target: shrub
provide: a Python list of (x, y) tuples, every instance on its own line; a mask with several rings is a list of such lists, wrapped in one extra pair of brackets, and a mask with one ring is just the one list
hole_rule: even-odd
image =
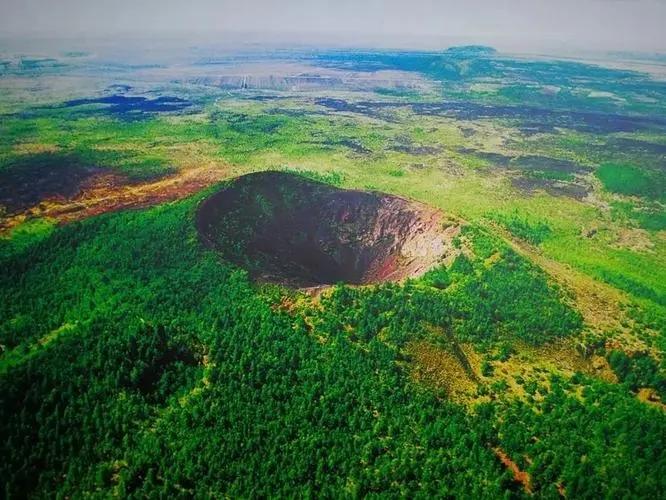
[(600, 180), (607, 191), (614, 193), (625, 195), (641, 196), (651, 198), (664, 198), (664, 186), (665, 176), (627, 164), (605, 163), (600, 166), (596, 171), (596, 175)]

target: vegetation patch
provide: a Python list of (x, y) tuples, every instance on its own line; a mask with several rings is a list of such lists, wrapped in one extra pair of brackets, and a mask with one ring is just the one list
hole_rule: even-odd
[(525, 217), (521, 217), (516, 211), (508, 215), (498, 213), (491, 216), (492, 219), (498, 222), (508, 230), (513, 235), (525, 241), (534, 245), (538, 245), (542, 243), (551, 235), (552, 231), (549, 225), (543, 222), (531, 222)]
[(639, 196), (656, 199), (663, 198), (666, 191), (666, 176), (658, 172), (653, 172), (628, 164), (606, 163), (598, 168), (595, 173), (602, 183), (605, 189), (611, 192), (624, 195)]
[(611, 215), (614, 220), (625, 223), (629, 222), (637, 225), (641, 228), (651, 231), (661, 231), (666, 230), (666, 210), (657, 202), (650, 203), (645, 206), (636, 207), (635, 203), (615, 200), (610, 203), (611, 209)]
[(612, 350), (608, 355), (608, 360), (611, 367), (621, 382), (626, 384), (632, 391), (637, 392), (642, 388), (653, 388), (660, 397), (662, 401), (666, 401), (666, 371), (664, 367), (660, 368), (657, 362), (649, 355), (645, 353), (637, 353), (631, 356), (619, 350)]
[(666, 210), (662, 209), (647, 209), (637, 213), (637, 219), (640, 226), (642, 228), (653, 231), (662, 231), (666, 230)]

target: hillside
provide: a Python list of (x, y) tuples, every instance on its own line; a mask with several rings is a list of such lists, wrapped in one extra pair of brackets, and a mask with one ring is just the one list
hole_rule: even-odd
[(0, 68), (0, 457), (4, 497), (288, 497), (301, 496), (658, 498), (666, 487), (666, 215), (666, 83), (655, 75), (615, 65), (510, 56), (480, 45), (437, 51), (328, 50), (240, 51), (224, 55), (213, 48), (179, 48), (155, 65), (125, 59), (127, 52), (104, 47), (83, 54), (11, 55)]

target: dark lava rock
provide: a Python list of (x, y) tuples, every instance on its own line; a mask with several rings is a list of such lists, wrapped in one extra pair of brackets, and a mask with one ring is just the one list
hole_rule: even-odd
[(79, 194), (84, 184), (93, 177), (104, 171), (104, 169), (83, 163), (80, 159), (73, 155), (43, 153), (32, 155), (27, 155), (7, 165), (0, 173), (0, 204), (8, 214), (13, 214), (29, 208), (46, 199), (53, 198), (61, 198), (70, 199)]
[(366, 284), (385, 281), (396, 281), (423, 273), (453, 251), (451, 243), (458, 231), (457, 225), (443, 229), (442, 213), (424, 205), (398, 197), (379, 193), (341, 189), (297, 175), (283, 172), (263, 172), (246, 175), (231, 181), (219, 191), (201, 203), (197, 215), (197, 226), (202, 239), (225, 258), (247, 269), (255, 279), (297, 287), (311, 287), (337, 283)]

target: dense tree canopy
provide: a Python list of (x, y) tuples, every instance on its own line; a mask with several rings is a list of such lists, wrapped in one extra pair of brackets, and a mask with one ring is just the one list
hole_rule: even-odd
[[(474, 229), (465, 230), (477, 257), (459, 257), (454, 264), (411, 282), (359, 288), (338, 285), (316, 304), (290, 291), (251, 284), (245, 272), (226, 263), (199, 245), (192, 222), (196, 199), (146, 210), (106, 215), (30, 237), (30, 241), (3, 241), (0, 283), (1, 342), (5, 347), (0, 364), (0, 471), (6, 496), (96, 495), (147, 496), (357, 496), (370, 495), (493, 498), (525, 494), (492, 451), (500, 446), (532, 474), (535, 492), (554, 497), (560, 484), (571, 497), (650, 495), (663, 491), (666, 461), (663, 444), (653, 437), (666, 435), (665, 415), (634, 400), (630, 393), (598, 381), (553, 379), (537, 406), (505, 399), (483, 404), (472, 411), (450, 401), (440, 391), (415, 384), (410, 377), (406, 343), (430, 334), (433, 325), (480, 346), (517, 338), (538, 345), (553, 338), (577, 333), (582, 322), (542, 273), (492, 238)], [(582, 400), (571, 393), (578, 384), (584, 387)], [(488, 266), (488, 256), (497, 253), (498, 261)]]

